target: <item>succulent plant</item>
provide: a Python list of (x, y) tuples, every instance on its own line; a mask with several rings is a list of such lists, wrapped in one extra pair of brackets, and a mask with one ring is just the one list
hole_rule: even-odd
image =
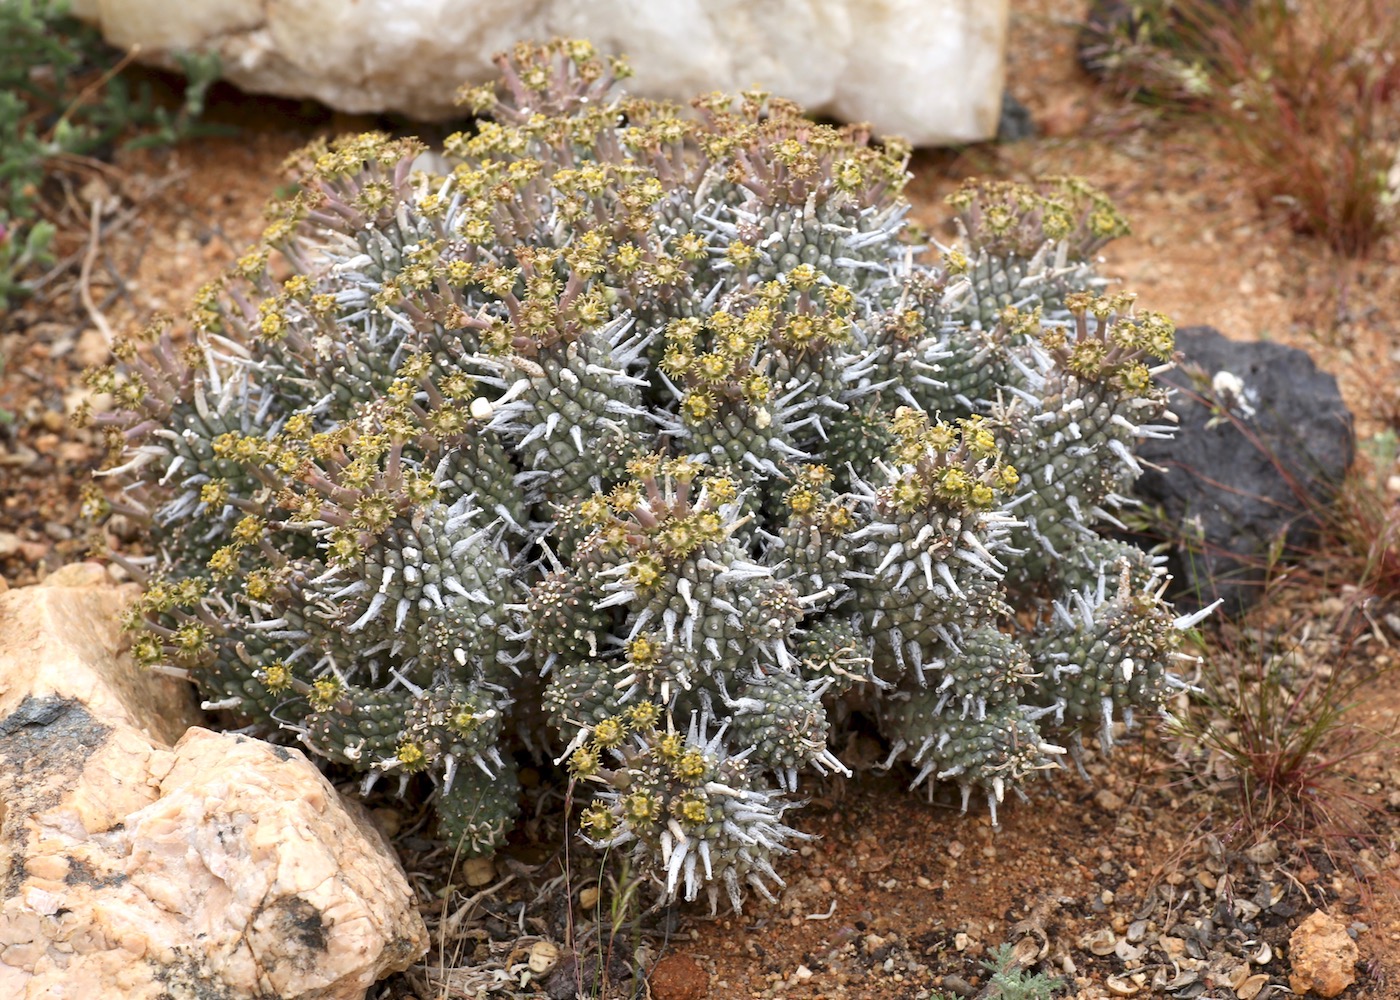
[(111, 439), (110, 498), (93, 492), (93, 513), (119, 512), (147, 526), (151, 556), (125, 560), (147, 583), (129, 618), (141, 662), (194, 679), (209, 701), (271, 738), (297, 738), (314, 754), (415, 795), (432, 793), (443, 831), (473, 854), (496, 848), (514, 825), (519, 760), (550, 758), (593, 795), (579, 828), (589, 842), (630, 849), (669, 896), (768, 894), (794, 830), (784, 822), (804, 773), (850, 774), (828, 742), (857, 710), (875, 721), (919, 784), (950, 780), (995, 805), (1091, 733), (1108, 745), (1116, 722), (1159, 709), (1176, 680), (1168, 669), (1186, 619), (1172, 616), (1152, 557), (1100, 535), (1139, 469), (1133, 442), (1171, 429), (1153, 372), (1173, 358), (1171, 323), (1101, 289), (1092, 260), (1126, 225), (1100, 193), (1081, 181), (966, 185), (952, 197), (961, 239), (930, 254), (901, 239), (906, 149), (806, 120), (793, 105), (762, 94), (698, 99), (695, 114), (619, 95), (620, 68), (581, 43), (557, 42), (501, 57), (502, 84), (463, 95), (482, 119), (431, 155), (415, 142), (370, 134), (312, 146), (298, 159), (300, 193), (275, 207), (263, 240), (198, 297), (184, 324), (163, 323), (119, 347), (119, 364), (89, 376), (116, 404), (99, 419)]

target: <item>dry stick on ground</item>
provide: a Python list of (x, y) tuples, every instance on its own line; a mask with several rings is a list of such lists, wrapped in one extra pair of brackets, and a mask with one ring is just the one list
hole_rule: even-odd
[(79, 291), (81, 300), (89, 316), (110, 347), (115, 342), (115, 334), (105, 317), (92, 298), (90, 282), (92, 269), (100, 244), (101, 224), (105, 199), (95, 199), (91, 206), (89, 240), (79, 276)]
[[(186, 179), (190, 171), (179, 171), (152, 184), (151, 188), (140, 200), (135, 200), (123, 211), (112, 216), (109, 222), (102, 227), (100, 236), (103, 240), (111, 238), (135, 221), (147, 203), (168, 188)], [(91, 236), (86, 246), (59, 261), (46, 272), (27, 285), (30, 292), (35, 293), (64, 274), (91, 252)]]

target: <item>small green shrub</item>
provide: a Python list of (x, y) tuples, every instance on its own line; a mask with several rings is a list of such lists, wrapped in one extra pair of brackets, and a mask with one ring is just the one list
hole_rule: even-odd
[(215, 57), (193, 55), (181, 62), (189, 80), (183, 105), (175, 112), (154, 102), (149, 85), (133, 86), (116, 71), (126, 62), (103, 43), (95, 31), (70, 17), (65, 3), (42, 0), (5, 0), (0, 3), (0, 307), (26, 292), (24, 277), (33, 267), (51, 263), (49, 252), (55, 228), (44, 218), (43, 187), (47, 175), (67, 157), (105, 156), (116, 145), (170, 144), (191, 133), (195, 120), (202, 114), (206, 90), (219, 74)]

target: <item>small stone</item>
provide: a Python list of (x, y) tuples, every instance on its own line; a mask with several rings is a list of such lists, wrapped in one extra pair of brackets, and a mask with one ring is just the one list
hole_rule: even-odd
[(1262, 908), (1252, 901), (1238, 898), (1234, 900), (1233, 907), (1236, 916), (1239, 920), (1248, 922), (1254, 920), (1262, 912)]
[(1105, 985), (1109, 992), (1116, 996), (1126, 997), (1135, 995), (1140, 991), (1140, 987), (1129, 979), (1117, 976), (1108, 976), (1105, 981)]
[(1130, 923), (1126, 932), (1126, 938), (1129, 943), (1134, 944), (1140, 944), (1145, 938), (1147, 922), (1144, 918)]
[(1126, 963), (1134, 962), (1140, 959), (1145, 949), (1132, 945), (1125, 941), (1118, 941), (1112, 953), (1122, 961)]
[(1110, 813), (1116, 813), (1122, 810), (1125, 804), (1121, 797), (1109, 789), (1101, 788), (1094, 794), (1094, 802), (1100, 809)]
[(0, 559), (17, 553), (20, 549), (21, 541), (18, 535), (12, 532), (0, 532)]
[(709, 975), (689, 954), (673, 953), (660, 960), (652, 969), (649, 979), (652, 997), (656, 1000), (701, 1000), (709, 994)]
[(960, 841), (954, 840), (947, 845), (947, 853), (951, 858), (956, 859), (961, 857), (965, 850), (964, 846)]
[(534, 943), (531, 947), (528, 960), (528, 967), (535, 976), (540, 977), (548, 975), (558, 963), (560, 955), (560, 950), (556, 945), (546, 939)]
[(387, 807), (380, 807), (372, 810), (372, 814), (377, 825), (387, 839), (392, 840), (402, 827), (402, 816), (399, 810)]
[(806, 965), (799, 965), (793, 974), (796, 979), (805, 981), (812, 978), (814, 974)]
[(76, 362), (84, 367), (94, 367), (105, 364), (110, 358), (111, 350), (105, 335), (95, 328), (87, 328), (78, 337), (73, 353), (73, 357)]
[(1178, 974), (1170, 981), (1165, 984), (1165, 990), (1172, 991), (1180, 990), (1197, 982), (1199, 976), (1195, 971), (1185, 970)]
[(969, 935), (964, 932), (957, 932), (954, 936), (954, 949), (960, 952), (966, 950), (971, 942)]
[(1080, 942), (1081, 946), (1098, 956), (1106, 956), (1114, 953), (1117, 942), (1117, 937), (1111, 929), (1105, 927), (1083, 937)]
[(38, 453), (22, 444), (17, 444), (11, 451), (0, 451), (0, 466), (7, 466), (24, 467), (32, 464), (39, 459)]
[(1228, 972), (1227, 980), (1232, 990), (1238, 990), (1243, 983), (1249, 978), (1250, 973), (1249, 964), (1245, 963), (1236, 966)]
[(1268, 982), (1270, 977), (1265, 974), (1256, 974), (1246, 979), (1235, 990), (1238, 1000), (1253, 1000)]
[(1302, 994), (1310, 991), (1323, 998), (1330, 998), (1338, 995), (1355, 981), (1355, 964), (1359, 956), (1358, 947), (1348, 934), (1344, 925), (1321, 910), (1316, 910), (1295, 929), (1289, 939), (1290, 987), (1295, 993)]
[(597, 906), (600, 899), (600, 890), (595, 886), (589, 886), (579, 891), (579, 906), (586, 912), (592, 912)]
[(496, 876), (496, 870), (493, 858), (489, 857), (468, 858), (463, 865), (466, 883), (470, 887), (479, 887), (490, 883)]
[(942, 978), (942, 988), (948, 992), (960, 997), (973, 997), (977, 992), (977, 988), (973, 986), (966, 979), (955, 973), (951, 973)]
[(1212, 891), (1217, 887), (1218, 881), (1216, 876), (1205, 870), (1197, 872), (1196, 877), (1197, 882), (1206, 889)]
[(1247, 859), (1256, 864), (1263, 865), (1273, 863), (1279, 859), (1280, 853), (1277, 843), (1271, 840), (1267, 840), (1254, 845), (1245, 850), (1245, 855)]

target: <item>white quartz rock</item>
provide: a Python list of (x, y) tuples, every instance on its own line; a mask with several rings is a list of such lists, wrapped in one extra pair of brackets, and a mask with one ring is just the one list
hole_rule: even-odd
[(460, 116), (451, 101), (459, 84), (484, 82), (496, 76), (491, 57), (522, 39), (541, 40), (556, 36), (588, 38), (602, 51), (625, 54), (637, 75), (626, 83), (633, 94), (683, 101), (714, 90), (735, 92), (756, 86), (801, 103), (810, 113), (872, 123), (877, 134), (901, 135), (919, 146), (991, 139), (1000, 117), (1008, 0), (533, 0), (103, 0), (73, 0), (74, 12), (99, 26), (110, 43), (139, 49), (142, 60), (172, 66), (175, 52), (218, 52), (226, 79), (249, 91), (313, 98), (347, 112), (396, 112), (427, 120)]

